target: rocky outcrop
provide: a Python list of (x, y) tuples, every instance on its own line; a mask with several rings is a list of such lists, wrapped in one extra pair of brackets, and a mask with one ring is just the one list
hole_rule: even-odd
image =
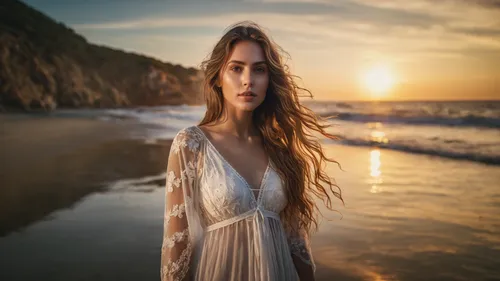
[(0, 3), (0, 112), (15, 109), (21, 110), (92, 107), (124, 107), (181, 104), (202, 104), (201, 89), (203, 75), (201, 71), (194, 68), (188, 68), (163, 62), (144, 56), (90, 43), (62, 23), (58, 23), (41, 13), (21, 2), (12, 0), (5, 0)]

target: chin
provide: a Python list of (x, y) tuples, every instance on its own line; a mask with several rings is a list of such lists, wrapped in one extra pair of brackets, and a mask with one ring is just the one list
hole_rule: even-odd
[(263, 102), (257, 103), (251, 102), (253, 103), (248, 103), (238, 104), (238, 109), (242, 110), (243, 111), (253, 111)]
[(242, 111), (254, 111), (257, 107), (258, 106), (250, 105), (240, 105), (242, 106), (238, 106), (238, 109)]
[(240, 100), (225, 100), (227, 106), (228, 106), (234, 110), (252, 112), (264, 102), (264, 98), (261, 99), (263, 100), (254, 100), (249, 102), (245, 102)]

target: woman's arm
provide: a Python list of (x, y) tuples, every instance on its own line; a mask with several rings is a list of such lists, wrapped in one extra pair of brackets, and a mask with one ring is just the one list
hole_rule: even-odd
[(192, 202), (191, 198), (196, 172), (196, 158), (198, 146), (189, 135), (186, 130), (181, 130), (176, 136), (173, 141), (168, 159), (166, 182), (164, 224), (164, 230), (162, 247), (161, 252), (161, 281), (176, 281), (189, 280), (192, 273), (190, 265), (194, 245), (192, 244), (191, 239), (189, 213)]
[(315, 281), (314, 272), (313, 266), (305, 262), (301, 259), (295, 255), (291, 255), (298, 274), (301, 281)]
[(302, 229), (299, 229), (293, 232), (287, 233), (287, 239), (289, 244), (292, 257), (295, 266), (298, 274), (301, 281), (314, 281), (315, 279), (314, 275), (316, 268), (311, 249), (310, 244), (310, 240), (307, 232)]

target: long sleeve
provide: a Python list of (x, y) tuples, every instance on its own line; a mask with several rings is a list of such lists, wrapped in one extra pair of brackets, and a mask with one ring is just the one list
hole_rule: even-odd
[(174, 281), (189, 280), (192, 273), (190, 265), (192, 261), (194, 245), (193, 246), (192, 220), (190, 219), (194, 210), (192, 196), (195, 187), (197, 172), (197, 160), (200, 146), (198, 140), (191, 135), (189, 130), (183, 129), (174, 137), (168, 159), (166, 176), (164, 226), (164, 230), (161, 254), (161, 281)]
[(305, 263), (311, 266), (314, 273), (316, 270), (316, 266), (313, 257), (312, 250), (310, 244), (310, 240), (307, 232), (302, 229), (292, 232), (287, 232), (287, 239), (290, 247), (291, 253), (301, 259)]

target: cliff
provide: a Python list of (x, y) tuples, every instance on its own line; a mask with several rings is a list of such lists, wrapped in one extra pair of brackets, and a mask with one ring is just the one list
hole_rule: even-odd
[(203, 75), (200, 70), (162, 62), (152, 58), (90, 43), (70, 28), (53, 20), (47, 16), (21, 2), (13, 0), (3, 0), (0, 4), (0, 111), (42, 109), (93, 107), (123, 107), (182, 104), (202, 104), (201, 89)]

